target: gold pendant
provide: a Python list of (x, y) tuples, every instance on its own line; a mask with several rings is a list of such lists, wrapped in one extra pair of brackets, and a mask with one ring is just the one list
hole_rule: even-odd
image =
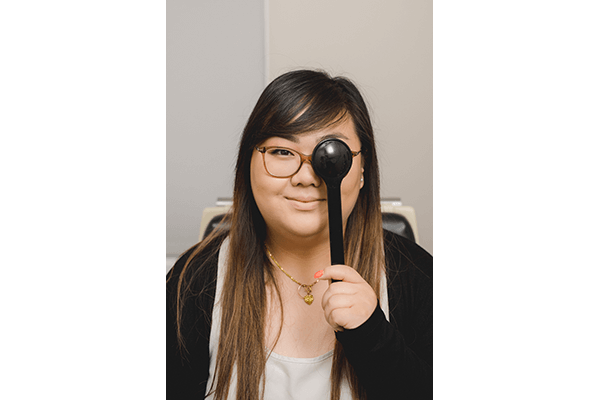
[[(312, 291), (309, 285), (305, 287), (301, 285), (298, 288), (298, 293), (303, 300), (304, 300), (306, 304), (310, 305), (313, 303), (314, 299), (313, 295), (311, 293)], [(306, 293), (306, 295), (302, 295), (300, 291), (302, 290), (303, 288)]]

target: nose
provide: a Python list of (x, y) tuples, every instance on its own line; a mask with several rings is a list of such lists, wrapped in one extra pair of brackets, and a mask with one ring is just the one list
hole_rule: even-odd
[(299, 185), (308, 186), (312, 185), (318, 188), (321, 184), (321, 179), (315, 172), (312, 166), (312, 162), (309, 156), (309, 158), (302, 160), (300, 168), (297, 173), (290, 178), (292, 185), (297, 186)]

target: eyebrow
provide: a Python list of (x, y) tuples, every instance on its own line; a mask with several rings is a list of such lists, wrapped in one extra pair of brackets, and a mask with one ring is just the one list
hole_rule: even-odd
[[(326, 135), (325, 135), (319, 139), (319, 143), (320, 142), (327, 139), (333, 139), (333, 138), (350, 140), (348, 137), (341, 133), (337, 132), (333, 132)], [(292, 137), (284, 138), (291, 141), (295, 143), (299, 143), (299, 140), (297, 136), (290, 136)]]

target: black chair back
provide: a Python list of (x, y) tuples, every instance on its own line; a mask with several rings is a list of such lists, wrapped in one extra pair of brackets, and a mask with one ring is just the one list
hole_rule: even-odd
[[(413, 230), (408, 220), (402, 215), (396, 213), (386, 212), (382, 212), (382, 220), (383, 228), (413, 241), (415, 241), (415, 238)], [(204, 232), (203, 237), (204, 238), (221, 224), (225, 214), (220, 214), (212, 218), (208, 224)], [(221, 229), (229, 230), (231, 224), (227, 223), (223, 223), (220, 228)]]

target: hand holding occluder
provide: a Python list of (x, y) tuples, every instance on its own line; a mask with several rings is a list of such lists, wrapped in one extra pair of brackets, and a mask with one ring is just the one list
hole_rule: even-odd
[(333, 265), (315, 274), (315, 278), (322, 271), (322, 275), (317, 279), (321, 280), (330, 279), (338, 280), (332, 283), (324, 294), (322, 300), (322, 305), (327, 322), (332, 326), (334, 330), (339, 331), (346, 329), (355, 329), (367, 321), (377, 307), (377, 297), (373, 289), (362, 277), (357, 271), (350, 267), (345, 265)]

